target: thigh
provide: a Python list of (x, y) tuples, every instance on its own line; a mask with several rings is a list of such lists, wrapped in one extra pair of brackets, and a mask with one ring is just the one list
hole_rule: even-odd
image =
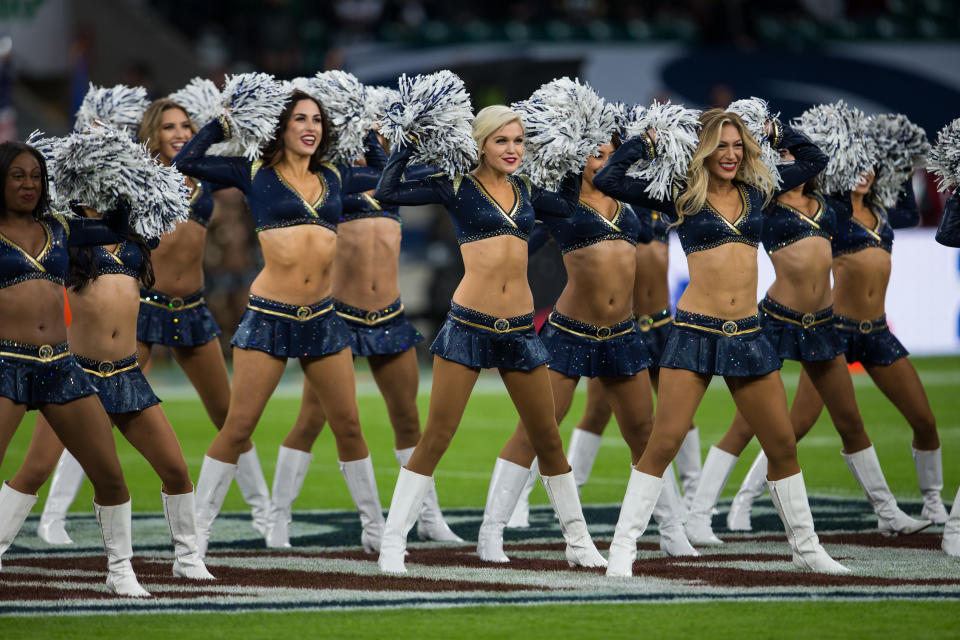
[(587, 380), (587, 396), (584, 414), (577, 428), (599, 435), (603, 433), (612, 415), (612, 411), (603, 386), (598, 377)]
[(38, 412), (36, 422), (26, 456), (23, 462), (10, 482), (10, 486), (23, 493), (36, 494), (46, 481), (55, 468), (64, 449), (63, 445), (44, 416)]
[(912, 426), (920, 425), (927, 426), (932, 426), (934, 422), (934, 416), (921, 381), (915, 369), (909, 359), (905, 357), (885, 366), (865, 366), (867, 372), (881, 391), (896, 407), (904, 416)]
[[(529, 438), (525, 424), (520, 420), (513, 434), (508, 440), (501, 452), (499, 457), (519, 465), (529, 467), (536, 456), (536, 452)], [(548, 373), (554, 397), (556, 419), (558, 423), (562, 420), (569, 408), (579, 379), (552, 370)]]
[(750, 424), (744, 417), (739, 408), (735, 413), (734, 418), (728, 430), (718, 443), (716, 447), (732, 455), (739, 456), (743, 451), (752, 439), (754, 435), (754, 431)]
[(228, 462), (235, 462), (243, 450), (259, 421), (267, 403), (280, 380), (286, 365), (286, 359), (273, 356), (259, 351), (234, 348), (234, 383), (232, 387), (230, 404), (224, 426), (215, 439), (208, 453), (211, 457)]
[(572, 403), (576, 388), (579, 382), (579, 377), (572, 377), (556, 371), (548, 370), (548, 374), (554, 403), (554, 409), (555, 419), (558, 424), (564, 419), (568, 412)]
[(863, 423), (859, 410), (851, 377), (846, 362), (845, 357), (841, 355), (832, 360), (823, 362), (803, 362), (803, 367), (823, 402), (838, 432), (842, 434), (863, 431)]
[[(822, 412), (824, 404), (806, 369), (802, 367), (797, 388), (790, 410), (790, 419), (797, 439), (803, 438), (813, 427)], [(844, 366), (846, 366), (844, 358)]]
[(388, 409), (391, 413), (398, 410), (407, 411), (416, 411), (416, 400), (419, 382), (419, 372), (415, 349), (410, 349), (399, 354), (369, 356), (368, 359), (374, 379), (384, 399)]
[(639, 471), (661, 477), (679, 449), (712, 377), (688, 370), (661, 367), (659, 374), (659, 389), (657, 407), (652, 431), (644, 452), (636, 466)]
[(127, 440), (147, 461), (162, 480), (164, 490), (170, 494), (179, 494), (189, 492), (191, 485), (181, 447), (176, 435), (160, 405), (154, 405), (142, 411), (122, 414), (115, 414), (111, 416), (120, 431)]
[(652, 389), (647, 371), (643, 370), (631, 377), (600, 378), (623, 437), (631, 451), (633, 462), (637, 462), (645, 449), (652, 430), (654, 417)]
[(543, 474), (549, 476), (567, 473), (569, 469), (563, 450), (556, 419), (555, 407), (549, 374), (545, 364), (528, 371), (501, 369), (500, 374), (538, 458), (540, 468)]
[(744, 418), (752, 427), (768, 459), (769, 470), (768, 474), (771, 479), (780, 479), (800, 472), (796, 459), (796, 440), (789, 417), (785, 389), (778, 371), (763, 376), (747, 377), (727, 377), (726, 381), (738, 409)]
[(196, 390), (214, 426), (219, 430), (223, 426), (231, 399), (230, 390), (230, 381), (221, 347), (217, 338), (202, 345), (189, 347), (176, 347), (172, 350), (174, 357)]
[(349, 348), (322, 358), (301, 358), (301, 365), (307, 381), (332, 428), (335, 432), (343, 422), (359, 423), (356, 399), (356, 382), (352, 354)]
[(26, 412), (26, 406), (21, 404), (14, 403), (10, 398), (0, 396), (0, 465), (2, 463), (5, 453), (14, 435)]

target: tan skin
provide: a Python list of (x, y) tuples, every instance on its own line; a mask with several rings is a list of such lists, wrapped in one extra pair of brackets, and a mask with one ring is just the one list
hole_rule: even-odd
[[(465, 274), (453, 295), (453, 302), (499, 318), (521, 315), (533, 310), (533, 298), (527, 280), (527, 243), (519, 238), (505, 234), (461, 245)], [(428, 416), (423, 435), (405, 468), (418, 474), (431, 476), (459, 426), (467, 401), (479, 375), (479, 370), (435, 356), (432, 388)], [(537, 455), (543, 475), (553, 477), (570, 471), (558, 430), (551, 384), (546, 365), (528, 371), (500, 369), (500, 375), (527, 431), (527, 435)], [(517, 121), (503, 126), (483, 141), (479, 165), (473, 174), (505, 211), (511, 210), (516, 195), (506, 176), (516, 171), (523, 154), (523, 129)]]
[[(113, 506), (128, 502), (129, 496), (117, 455), (110, 422), (96, 394), (63, 404), (45, 403), (38, 408), (58, 437), (68, 448), (84, 469), (94, 486), (94, 499), (100, 506)], [(31, 279), (0, 290), (0, 334), (4, 339), (38, 345), (57, 344), (67, 340), (62, 286), (49, 280)], [(32, 213), (44, 188), (39, 164), (34, 156), (26, 152), (18, 155), (11, 164), (4, 182), (6, 209), (0, 216), (0, 233), (35, 258), (45, 249), (47, 237), (44, 227), (33, 218)], [(0, 460), (26, 411), (26, 407), (0, 396)], [(34, 492), (12, 479), (9, 486), (24, 493)]]
[[(678, 303), (678, 309), (733, 320), (749, 317), (756, 313), (757, 267), (756, 249), (742, 243), (728, 243), (687, 255), (690, 282)], [(757, 436), (768, 457), (768, 479), (777, 480), (800, 473), (796, 455), (796, 444), (787, 409), (785, 390), (778, 371), (762, 376), (724, 378), (737, 407), (750, 424), (757, 425)], [(641, 472), (661, 477), (679, 449), (712, 376), (686, 370), (665, 368), (660, 371), (658, 409), (649, 443), (636, 467)], [(718, 148), (703, 163), (708, 175), (707, 201), (716, 211), (702, 211), (695, 215), (718, 215), (732, 223), (741, 215), (743, 204), (733, 180), (743, 160), (743, 141), (736, 127), (724, 124)]]
[[(151, 253), (156, 279), (153, 289), (172, 297), (184, 297), (204, 288), (203, 259), (207, 228), (193, 220), (187, 220), (162, 237), (159, 246)], [(209, 417), (218, 430), (222, 427), (227, 413), (230, 395), (230, 381), (219, 341), (214, 339), (203, 345), (171, 348), (173, 355), (197, 391)], [(194, 133), (189, 117), (182, 109), (172, 108), (161, 113), (161, 122), (156, 141), (158, 159), (168, 167), (176, 154)], [(138, 341), (137, 346), (138, 359), (142, 367), (146, 367), (150, 359), (152, 345)], [(192, 190), (195, 186), (193, 180), (186, 176), (185, 181)]]
[[(567, 253), (563, 257), (568, 280), (556, 304), (558, 313), (598, 326), (610, 326), (622, 321), (632, 314), (632, 297), (629, 293), (633, 285), (636, 256), (635, 248), (623, 239), (602, 242)], [(622, 434), (631, 451), (632, 465), (638, 461), (652, 428), (653, 406), (649, 373), (645, 369), (633, 376), (596, 378), (616, 413)], [(608, 220), (612, 220), (617, 211), (617, 202), (596, 189), (592, 181), (596, 173), (603, 167), (613, 150), (612, 145), (601, 145), (598, 156), (589, 157), (583, 175), (580, 200)], [(528, 468), (532, 464), (535, 452), (527, 436), (522, 420), (498, 457)], [(558, 424), (563, 419), (570, 407), (579, 378), (549, 370)]]
[[(67, 290), (73, 320), (67, 331), (67, 339), (74, 353), (96, 361), (117, 361), (130, 355), (136, 349), (136, 330), (139, 307), (139, 282), (124, 274), (103, 274), (80, 290)], [(169, 495), (190, 493), (193, 488), (179, 442), (161, 407), (155, 405), (141, 411), (109, 415), (122, 434), (147, 460), (161, 478), (163, 492)], [(64, 447), (42, 414), (38, 419), (26, 458), (11, 483), (30, 488), (30, 493), (36, 493), (53, 471)], [(116, 246), (105, 245), (107, 251), (114, 251)], [(100, 217), (94, 212), (88, 211), (89, 217)]]
[[(838, 256), (833, 262), (835, 310), (837, 314), (857, 320), (872, 320), (885, 314), (884, 301), (891, 271), (891, 255), (879, 247), (870, 247), (854, 253)], [(908, 358), (904, 357), (888, 365), (863, 365), (877, 386), (907, 420), (913, 432), (913, 447), (920, 450), (936, 450), (940, 445), (935, 418), (917, 372)], [(810, 430), (821, 412), (826, 397), (818, 394), (820, 388), (815, 379), (810, 380), (802, 374), (793, 406), (802, 405), (794, 413), (799, 432), (805, 433)], [(869, 228), (874, 228), (877, 222), (876, 215), (864, 201), (873, 183), (874, 174), (866, 174), (851, 194), (854, 220)]]
[[(264, 267), (251, 285), (251, 294), (297, 306), (311, 305), (331, 294), (331, 274), (338, 234), (320, 225), (299, 225), (263, 231), (258, 234), (264, 260)], [(236, 463), (240, 454), (251, 447), (250, 438), (271, 395), (279, 382), (286, 365), (286, 360), (260, 351), (234, 348), (234, 382), (226, 421), (209, 448), (207, 455), (222, 462)], [(345, 350), (320, 358), (300, 358), (301, 368), (323, 407), (337, 440), (338, 459), (347, 462), (365, 458), (370, 454), (361, 432), (355, 396), (355, 382), (351, 351)], [(294, 106), (289, 123), (283, 133), (283, 158), (272, 168), (308, 202), (317, 202), (323, 194), (323, 183), (309, 168), (310, 157), (316, 152), (322, 133), (322, 118), (317, 106), (312, 100), (301, 100)]]

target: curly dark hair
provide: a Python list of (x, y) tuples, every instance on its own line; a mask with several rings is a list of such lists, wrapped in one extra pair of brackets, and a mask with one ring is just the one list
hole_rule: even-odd
[(283, 111), (280, 116), (273, 138), (265, 145), (262, 156), (265, 167), (275, 166), (282, 159), (284, 148), (283, 136), (296, 105), (303, 100), (308, 100), (314, 102), (320, 111), (322, 123), (322, 131), (320, 143), (310, 159), (309, 170), (315, 172), (319, 170), (328, 152), (335, 145), (336, 136), (332, 122), (322, 104), (315, 98), (300, 90), (294, 90), (290, 95)]
[[(40, 196), (32, 212), (33, 218), (39, 221), (49, 208), (49, 180), (47, 167), (44, 157), (36, 148), (21, 142), (10, 141), (0, 144), (0, 175), (5, 185), (10, 166), (14, 159), (22, 153), (29, 153), (35, 157), (39, 164), (41, 172), (41, 187)], [(0, 215), (7, 215), (7, 205), (5, 199), (5, 191), (0, 191)]]

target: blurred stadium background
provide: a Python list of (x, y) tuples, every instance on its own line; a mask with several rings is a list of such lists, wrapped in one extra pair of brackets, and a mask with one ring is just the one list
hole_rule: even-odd
[[(733, 99), (755, 95), (766, 98), (788, 120), (811, 104), (842, 99), (870, 113), (900, 111), (925, 128), (932, 141), (941, 127), (960, 114), (960, 3), (943, 0), (489, 0), (482, 2), (448, 2), (441, 0), (23, 0), (0, 3), (0, 139), (23, 138), (36, 127), (52, 134), (65, 133), (89, 83), (143, 85), (153, 98), (164, 96), (198, 75), (219, 81), (227, 74), (258, 69), (287, 79), (339, 67), (372, 84), (395, 84), (397, 76), (449, 68), (465, 79), (477, 107), (524, 98), (542, 83), (563, 75), (580, 76), (607, 98), (637, 104), (664, 97), (695, 107), (724, 106)], [(960, 264), (957, 251), (933, 245), (932, 235), (945, 199), (920, 171), (914, 182), (921, 204), (924, 228), (899, 233), (889, 300), (890, 317), (903, 342), (915, 353), (960, 353)], [(427, 335), (447, 311), (451, 293), (463, 272), (451, 227), (442, 209), (426, 207), (405, 210), (401, 285), (408, 312)], [(258, 269), (260, 258), (242, 198), (228, 192), (219, 200), (207, 255), (207, 298), (223, 329), (225, 346), (245, 306), (247, 287)], [(549, 246), (532, 260), (530, 272), (538, 307), (550, 306), (565, 282), (558, 252)], [(677, 298), (685, 283), (685, 264), (676, 245), (670, 282)], [(773, 279), (768, 259), (761, 258), (761, 290)]]

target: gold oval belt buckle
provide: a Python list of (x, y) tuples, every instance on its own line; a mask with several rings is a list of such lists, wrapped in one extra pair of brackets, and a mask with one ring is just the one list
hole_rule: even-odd
[(600, 327), (597, 331), (597, 337), (602, 340), (609, 338), (612, 332), (609, 327)]
[(114, 366), (112, 362), (101, 362), (98, 367), (98, 371), (103, 375), (108, 375), (114, 371)]
[(39, 347), (38, 351), (38, 355), (42, 360), (46, 361), (52, 358), (54, 354), (54, 348), (50, 345), (46, 344)]
[(801, 319), (801, 323), (804, 328), (806, 328), (814, 324), (815, 320), (815, 315), (812, 313), (805, 313)]
[(859, 331), (863, 334), (869, 333), (873, 330), (873, 325), (871, 321), (861, 321), (859, 324)]
[(304, 320), (308, 318), (311, 314), (311, 308), (304, 306), (302, 306), (297, 309), (296, 313), (296, 317), (300, 320)]
[(510, 324), (508, 320), (503, 318), (500, 318), (495, 321), (493, 326), (496, 331), (501, 333), (506, 332), (510, 329)]
[(729, 336), (735, 335), (738, 331), (738, 327), (736, 322), (730, 320), (723, 322), (722, 329), (723, 333)]
[(170, 300), (169, 305), (172, 309), (177, 310), (181, 309), (184, 305), (184, 300), (180, 297), (176, 297), (171, 299)]
[(366, 320), (370, 323), (374, 323), (378, 321), (380, 317), (380, 311), (371, 311), (366, 314)]
[(637, 320), (638, 328), (642, 331), (649, 331), (653, 324), (653, 318), (649, 315), (645, 314), (638, 317)]

